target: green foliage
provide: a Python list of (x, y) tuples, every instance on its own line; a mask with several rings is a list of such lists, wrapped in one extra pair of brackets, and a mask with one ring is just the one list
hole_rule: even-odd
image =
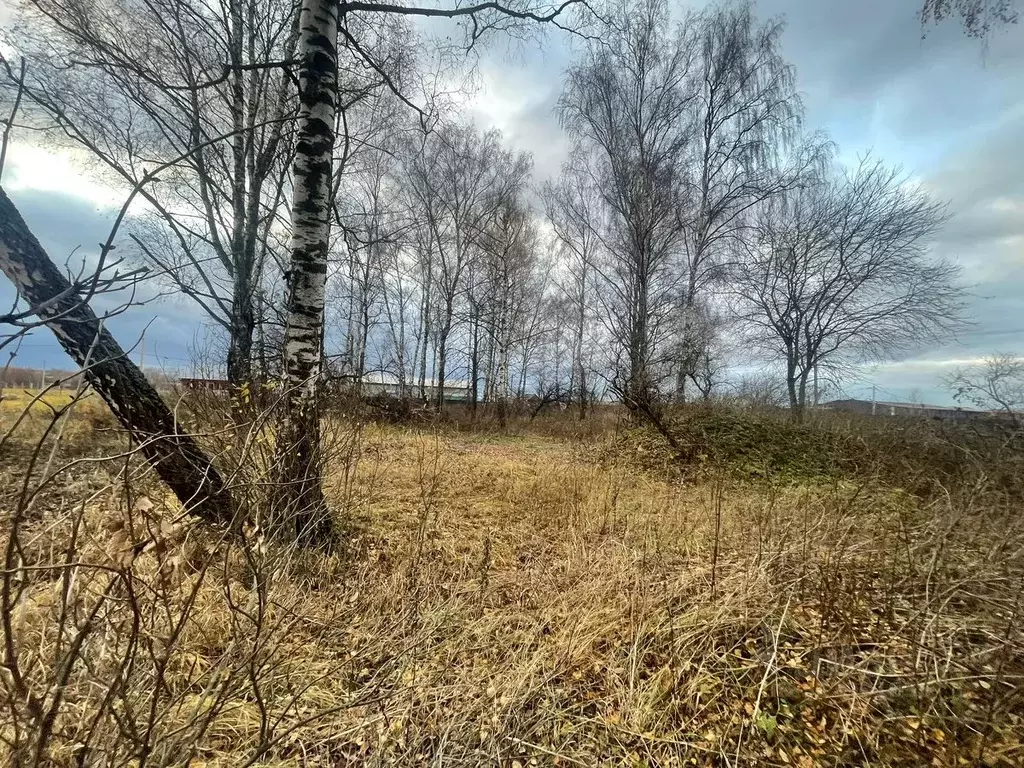
[(778, 728), (778, 720), (776, 716), (762, 711), (757, 711), (755, 718), (755, 724), (769, 737), (773, 737)]

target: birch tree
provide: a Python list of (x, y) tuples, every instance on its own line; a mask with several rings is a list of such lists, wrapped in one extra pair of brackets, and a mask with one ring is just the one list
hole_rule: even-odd
[(402, 319), (397, 313), (400, 308), (404, 310), (405, 297), (396, 304), (388, 300), (388, 287), (406, 288), (405, 283), (394, 283), (393, 278), (402, 264), (397, 252), (403, 244), (411, 225), (409, 212), (400, 189), (400, 154), (408, 145), (405, 134), (414, 128), (407, 111), (387, 93), (376, 99), (362, 119), (374, 133), (360, 137), (360, 147), (352, 151), (344, 162), (347, 166), (335, 198), (334, 205), (344, 253), (340, 258), (343, 272), (341, 294), (346, 339), (343, 357), (346, 374), (358, 383), (367, 371), (367, 358), (374, 331), (383, 323), (387, 324), (397, 343)]
[(633, 413), (646, 412), (658, 395), (664, 365), (666, 324), (684, 275), (678, 257), (684, 233), (680, 212), (686, 206), (681, 164), (694, 135), (688, 115), (693, 97), (686, 89), (693, 69), (693, 52), (685, 43), (682, 27), (672, 28), (664, 0), (642, 0), (619, 8), (610, 38), (588, 44), (581, 61), (571, 66), (559, 105), (560, 116), (601, 195), (606, 261), (599, 270), (606, 298), (604, 315), (617, 346), (616, 390)]
[(1017, 429), (1021, 424), (1021, 414), (1024, 409), (1024, 361), (1017, 354), (997, 353), (986, 357), (976, 364), (957, 368), (943, 381), (958, 402), (967, 402), (974, 406), (998, 413)]
[(382, 291), (382, 312), (384, 316), (390, 355), (381, 361), (381, 369), (393, 372), (398, 380), (400, 397), (405, 398), (410, 396), (413, 390), (418, 347), (415, 305), (416, 301), (416, 263), (409, 248), (398, 246), (387, 249), (380, 264)]
[[(325, 287), (331, 224), (331, 201), (338, 101), (338, 39), (343, 40), (348, 54), (364, 62), (401, 100), (408, 101), (399, 84), (389, 76), (387, 64), (357, 38), (366, 16), (413, 15), (468, 19), (471, 24), (470, 45), (487, 31), (514, 28), (520, 20), (555, 21), (562, 11), (576, 3), (570, 0), (543, 14), (527, 6), (505, 6), (493, 3), (457, 8), (428, 8), (348, 1), (339, 6), (328, 0), (302, 0), (299, 22), (299, 103), (291, 209), (291, 235), (288, 274), (287, 326), (285, 340), (286, 418), (281, 437), (281, 470), (285, 499), (279, 513), (294, 521), (297, 538), (312, 543), (325, 541), (332, 534), (331, 518), (322, 498), (318, 404), (318, 384), (322, 367)], [(461, 234), (455, 238), (453, 256), (457, 261), (468, 242)], [(458, 285), (458, 268), (451, 270), (448, 276)], [(432, 233), (438, 246), (444, 242), (439, 230)], [(439, 379), (444, 376), (444, 355), (439, 366)], [(443, 386), (438, 390), (443, 405)]]
[(531, 307), (529, 301), (535, 288), (534, 279), (537, 271), (538, 237), (532, 214), (520, 201), (513, 197), (503, 202), (483, 237), (486, 312), (482, 320), (487, 331), (489, 346), (493, 351), (488, 380), (494, 383), (489, 387), (501, 427), (506, 423), (511, 392), (511, 365), (514, 348), (528, 348), (531, 342), (530, 313)]
[(707, 358), (700, 344), (707, 337), (701, 325), (702, 303), (707, 306), (709, 286), (722, 275), (721, 266), (734, 241), (745, 233), (747, 211), (793, 184), (800, 174), (781, 168), (780, 158), (800, 129), (804, 109), (796, 89), (794, 69), (780, 55), (783, 22), (776, 18), (759, 25), (749, 2), (710, 9), (690, 24), (684, 44), (698, 53), (689, 86), (693, 94), (690, 106), (695, 135), (686, 162), (688, 193), (684, 240), (686, 280), (680, 295), (679, 351), (675, 356), (677, 396), (682, 400), (686, 380), (696, 372), (691, 365)]
[(585, 420), (592, 387), (589, 382), (592, 363), (587, 352), (589, 338), (588, 327), (594, 322), (596, 267), (598, 256), (602, 246), (599, 193), (588, 177), (579, 157), (575, 157), (566, 162), (557, 181), (546, 186), (543, 193), (547, 219), (553, 230), (561, 253), (566, 273), (562, 283), (562, 289), (572, 309), (569, 324), (571, 328), (571, 373), (569, 385), (570, 396), (577, 401), (579, 420)]
[(282, 503), (277, 513), (294, 522), (296, 539), (312, 543), (326, 541), (331, 533), (330, 518), (323, 499), (320, 478), (320, 416), (317, 400), (323, 342), (323, 323), (328, 251), (331, 225), (331, 196), (338, 82), (338, 5), (332, 0), (303, 0), (299, 20), (299, 102), (291, 209), (291, 232), (284, 351), (287, 413), (280, 440), (282, 451)]
[(969, 37), (987, 38), (993, 27), (1018, 23), (1019, 13), (1016, 0), (924, 0), (920, 13), (922, 24), (938, 23), (952, 16), (958, 17)]
[(482, 134), (471, 125), (449, 125), (441, 128), (428, 141), (423, 152), (414, 159), (411, 170), (410, 185), (416, 195), (417, 213), (427, 225), (433, 256), (431, 270), (432, 295), (436, 298), (436, 323), (432, 329), (437, 349), (434, 371), (437, 388), (435, 407), (443, 409), (443, 389), (449, 370), (450, 341), (459, 317), (459, 309), (469, 290), (470, 263), (480, 252), (482, 234), (504, 201), (524, 186), (531, 169), (530, 157), (512, 153), (502, 147), (500, 133), (492, 130)]
[[(414, 227), (411, 245), (414, 254), (419, 294), (418, 320), (416, 334), (416, 348), (414, 358), (414, 371), (418, 388), (418, 396), (422, 401), (427, 402), (427, 390), (428, 356), (436, 338), (433, 329), (434, 305), (434, 264), (436, 251), (431, 226), (420, 220)], [(414, 204), (413, 209), (418, 210)]]

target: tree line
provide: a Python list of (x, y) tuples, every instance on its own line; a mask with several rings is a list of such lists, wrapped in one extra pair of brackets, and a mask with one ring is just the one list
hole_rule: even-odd
[[(854, 169), (842, 164), (830, 139), (807, 126), (795, 70), (782, 54), (782, 19), (760, 20), (746, 1), (678, 15), (666, 0), (629, 0), (598, 8), (579, 0), (549, 6), (523, 2), (424, 7), (324, 0), (21, 0), (15, 49), (21, 62), (2, 61), (21, 123), (88, 157), (92, 174), (131, 190), (115, 228), (122, 250), (196, 306), (226, 340), (222, 370), (238, 389), (269, 378), (284, 381), (287, 391), (280, 439), (288, 509), (301, 530), (318, 528), (308, 511), (320, 509), (318, 392), (328, 376), (359, 386), (371, 373), (389, 374), (404, 396), (428, 399), (443, 410), (446, 384), (457, 381), (472, 409), (486, 404), (503, 420), (512, 400), (530, 395), (575, 404), (582, 418), (594, 401), (613, 396), (637, 416), (654, 416), (663, 403), (712, 396), (740, 345), (746, 361), (779, 364), (795, 418), (808, 403), (808, 380), (865, 361), (882, 359), (953, 331), (964, 311), (955, 265), (932, 257), (928, 247), (947, 217), (946, 209), (907, 173), (867, 154)], [(489, 35), (529, 36), (559, 26), (578, 41), (556, 109), (572, 150), (556, 176), (541, 183), (529, 155), (460, 116), (450, 73)], [(415, 18), (448, 18), (463, 29), (461, 43), (430, 45)], [(99, 254), (101, 265), (115, 246), (113, 231)], [(52, 277), (52, 291), (81, 293)], [(4, 268), (22, 289), (25, 276)]]

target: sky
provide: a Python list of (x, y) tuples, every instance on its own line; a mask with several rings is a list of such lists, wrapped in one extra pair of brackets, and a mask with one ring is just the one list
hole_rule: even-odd
[[(794, 65), (807, 110), (806, 127), (828, 132), (848, 162), (869, 151), (890, 164), (902, 166), (941, 200), (948, 200), (953, 216), (934, 245), (935, 253), (961, 263), (973, 324), (956, 336), (897, 361), (861, 370), (842, 382), (842, 395), (869, 398), (874, 387), (878, 399), (950, 404), (951, 398), (940, 380), (947, 372), (997, 351), (1024, 354), (1024, 24), (995, 32), (986, 45), (967, 37), (953, 20), (927, 30), (925, 37), (916, 14), (920, 0), (761, 0), (755, 7), (760, 18), (784, 15), (783, 53)], [(507, 46), (497, 42), (477, 55), (475, 93), (467, 98), (467, 112), (483, 127), (498, 127), (513, 148), (533, 152), (537, 181), (556, 174), (569, 144), (553, 113), (564, 72), (578, 43), (564, 33), (551, 30), (542, 41)], [(3, 185), (53, 258), (62, 260), (77, 247), (94, 249), (105, 237), (119, 200), (116, 192), (93, 182), (72, 161), (42, 147), (14, 146)], [(145, 329), (147, 363), (173, 368), (188, 367), (197, 334), (196, 312), (182, 300), (170, 295), (118, 318), (111, 325), (125, 347), (136, 345)], [(43, 329), (25, 342), (18, 361), (27, 365), (66, 365), (62, 353)], [(11, 303), (11, 287), (0, 283), (0, 303)]]

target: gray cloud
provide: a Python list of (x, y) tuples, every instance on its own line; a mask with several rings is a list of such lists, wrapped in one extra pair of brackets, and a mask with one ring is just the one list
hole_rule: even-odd
[(60, 262), (75, 255), (95, 254), (101, 241), (106, 240), (115, 212), (105, 210), (80, 196), (30, 189), (20, 189), (10, 193), (10, 197), (53, 260)]
[[(965, 36), (954, 22), (923, 30), (916, 14), (920, 4), (914, 1), (864, 0), (853, 4), (816, 0), (761, 0), (756, 7), (760, 17), (785, 15), (784, 51), (797, 70), (799, 88), (805, 95), (808, 128), (826, 128), (838, 142), (845, 158), (870, 150), (890, 164), (901, 164), (941, 199), (949, 201), (952, 218), (935, 245), (935, 254), (959, 261), (970, 293), (969, 311), (975, 323), (944, 344), (921, 350), (904, 361), (868, 369), (845, 385), (862, 395), (870, 379), (905, 398), (914, 390), (927, 400), (950, 402), (940, 382), (949, 360), (970, 360), (996, 350), (1024, 353), (1024, 108), (1024, 25), (996, 33), (986, 47)], [(554, 173), (569, 144), (557, 141), (557, 123), (550, 113), (560, 90), (560, 76), (529, 58), (521, 68), (501, 67), (485, 56), (480, 63), (508, 103), (491, 118), (522, 148), (531, 149), (538, 158), (538, 176)], [(554, 63), (569, 64), (569, 44), (556, 40)], [(525, 106), (507, 107), (524, 100)]]
[[(94, 264), (100, 243), (107, 239), (116, 211), (97, 206), (80, 196), (30, 189), (19, 189), (10, 192), (10, 197), (53, 261), (67, 265), (72, 272), (79, 270), (84, 260), (86, 264)], [(123, 347), (139, 349), (141, 338), (145, 335), (147, 365), (187, 369), (190, 365), (189, 347), (199, 327), (201, 318), (194, 305), (180, 299), (158, 296), (160, 288), (154, 281), (141, 286), (134, 297), (147, 301), (111, 318), (108, 326)], [(47, 328), (33, 330), (20, 346), (14, 365), (71, 369), (71, 362)], [(91, 304), (100, 315), (116, 310), (133, 298), (127, 290), (98, 297)], [(5, 310), (13, 305), (15, 293), (9, 281), (1, 280), (0, 285), (0, 306)], [(125, 237), (117, 241), (126, 250)], [(132, 358), (140, 358), (138, 350)]]
[[(936, 245), (936, 253), (960, 261), (972, 293), (970, 304), (976, 324), (946, 343), (919, 352), (910, 359), (864, 372), (861, 382), (850, 380), (849, 390), (863, 393), (869, 379), (906, 398), (914, 388), (926, 399), (949, 402), (939, 383), (946, 361), (971, 359), (995, 350), (1024, 353), (1024, 127), (1024, 24), (995, 34), (986, 50), (951, 22), (928, 30), (924, 40), (917, 16), (918, 0), (861, 0), (857, 2), (823, 2), (819, 0), (761, 0), (756, 7), (760, 16), (786, 15), (787, 27), (783, 40), (786, 55), (797, 68), (799, 85), (806, 98), (808, 127), (828, 129), (848, 157), (871, 149), (888, 163), (903, 165), (949, 205), (954, 215)], [(534, 152), (537, 180), (556, 174), (569, 145), (552, 113), (575, 42), (561, 32), (549, 31), (541, 47), (532, 42), (493, 45), (478, 54), (479, 91), (470, 101), (470, 113), (481, 125), (500, 127), (513, 147)], [(18, 191), (16, 201), (55, 258), (67, 254), (76, 245), (95, 248), (109, 222), (109, 212), (99, 212), (80, 199), (66, 194)], [(159, 316), (146, 335), (176, 357), (188, 357), (184, 349), (197, 327), (197, 315), (183, 302), (165, 301), (120, 320), (127, 336), (139, 332), (145, 321)], [(442, 35), (454, 33), (447, 24), (436, 28)]]

